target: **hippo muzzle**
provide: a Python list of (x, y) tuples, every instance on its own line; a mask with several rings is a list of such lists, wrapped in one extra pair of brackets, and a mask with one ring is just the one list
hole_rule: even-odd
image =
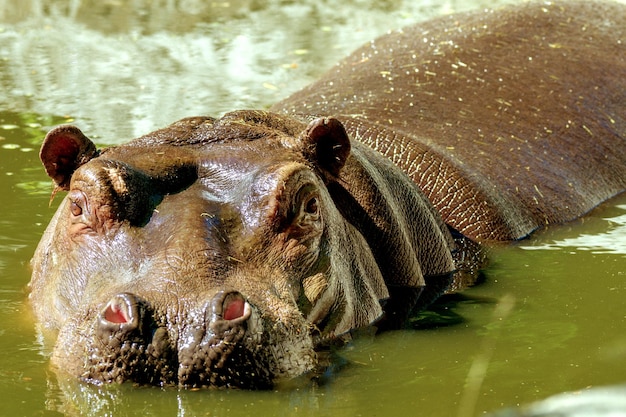
[[(55, 349), (52, 360), (56, 366), (76, 375), (83, 380), (95, 384), (130, 381), (140, 384), (166, 386), (261, 389), (271, 388), (279, 378), (292, 378), (313, 370), (317, 366), (316, 355), (311, 343), (302, 338), (289, 346), (289, 352), (282, 352), (274, 348), (281, 347), (292, 328), (283, 325), (283, 336), (280, 330), (272, 338), (264, 327), (263, 319), (257, 308), (248, 303), (240, 292), (219, 291), (203, 303), (198, 304), (197, 308), (185, 307), (185, 312), (174, 321), (157, 311), (145, 300), (130, 293), (115, 294), (91, 320), (64, 327), (59, 336), (62, 341), (71, 337), (74, 343), (62, 349)], [(271, 363), (280, 362), (284, 364), (281, 371)], [(288, 359), (289, 353), (298, 359)], [(278, 326), (274, 323), (265, 325)]]
[[(159, 326), (148, 303), (129, 293), (116, 294), (98, 315), (95, 327), (95, 335), (113, 366), (103, 370), (101, 357), (92, 365), (94, 369), (93, 376), (85, 375), (85, 379), (110, 381), (131, 379), (138, 382), (172, 384), (184, 386), (194, 386), (210, 384), (212, 386), (259, 386), (268, 385), (269, 381), (258, 380), (259, 375), (254, 373), (246, 379), (244, 371), (251, 372), (250, 360), (246, 361), (247, 365), (238, 374), (240, 380), (226, 377), (224, 369), (229, 360), (233, 361), (233, 353), (246, 335), (253, 309), (240, 293), (220, 291), (197, 310), (197, 314), (192, 315), (195, 321), (178, 334), (178, 340), (171, 340), (170, 335), (175, 332), (168, 331), (167, 326)], [(137, 361), (145, 361), (144, 372), (145, 381), (141, 380), (142, 376), (135, 373), (130, 357), (135, 357)], [(151, 369), (158, 369), (158, 374), (145, 373), (151, 359), (156, 357), (161, 363)], [(237, 355), (237, 365), (243, 358)]]

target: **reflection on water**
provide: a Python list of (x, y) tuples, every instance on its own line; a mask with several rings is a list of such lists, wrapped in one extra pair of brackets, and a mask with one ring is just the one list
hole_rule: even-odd
[(626, 212), (626, 205), (616, 205), (612, 209), (610, 214), (604, 216), (600, 219), (596, 219), (587, 217), (582, 221), (595, 222), (597, 225), (599, 233), (586, 233), (573, 237), (561, 237), (554, 240), (531, 244), (522, 246), (522, 248), (530, 250), (561, 250), (564, 248), (571, 248), (574, 250), (587, 250), (593, 253), (613, 253), (626, 255)]
[[(626, 318), (621, 307), (625, 296), (626, 195), (592, 212), (586, 219), (542, 232), (520, 245), (493, 250), (486, 283), (439, 304), (430, 323), (439, 318), (438, 326), (422, 326), (422, 330), (390, 332), (375, 339), (364, 337), (339, 353), (349, 363), (323, 386), (307, 386), (276, 392), (189, 391), (135, 387), (131, 385), (96, 387), (55, 376), (40, 348), (27, 302), (28, 262), (59, 198), (49, 208), (51, 185), (39, 163), (36, 150), (49, 126), (75, 121), (101, 143), (117, 143), (190, 114), (208, 113), (216, 115), (235, 108), (264, 107), (306, 83), (358, 44), (386, 30), (457, 8), (477, 7), (478, 2), (345, 1), (340, 8), (328, 1), (258, 1), (204, 2), (200, 1), (58, 2), (0, 1), (0, 147), (0, 390), (3, 398), (0, 415), (76, 415), (233, 416), (263, 415), (344, 416), (399, 415), (450, 416), (498, 409), (593, 385), (615, 384), (626, 380)], [(477, 360), (483, 364), (476, 396), (468, 406), (467, 392), (475, 387), (468, 376)], [(507, 316), (493, 316), (503, 298), (514, 306)]]
[(537, 403), (522, 407), (521, 409), (507, 409), (490, 416), (493, 417), (540, 417), (544, 416), (591, 417), (619, 417), (625, 415), (626, 411), (626, 385), (603, 387), (595, 387), (583, 390), (556, 395)]

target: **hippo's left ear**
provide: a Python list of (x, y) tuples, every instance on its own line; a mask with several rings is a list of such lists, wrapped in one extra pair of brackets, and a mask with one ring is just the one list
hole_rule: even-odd
[(74, 126), (68, 125), (62, 125), (53, 129), (46, 135), (39, 154), (47, 174), (53, 179), (58, 189), (68, 190), (72, 175), (76, 169), (96, 156), (98, 152), (93, 142), (83, 134), (81, 130)]
[(307, 159), (319, 168), (322, 173), (329, 179), (338, 177), (340, 171), (344, 165), (350, 153), (351, 146), (349, 138), (343, 125), (340, 121), (334, 118), (319, 118), (312, 121), (302, 133), (300, 138), (304, 143), (304, 152)]

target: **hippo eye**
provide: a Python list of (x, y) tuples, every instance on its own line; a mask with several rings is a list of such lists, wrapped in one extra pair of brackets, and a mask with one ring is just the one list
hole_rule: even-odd
[(320, 206), (317, 189), (313, 184), (309, 184), (302, 187), (297, 194), (295, 210), (294, 214), (300, 217), (300, 221), (305, 220), (313, 220), (319, 216)]
[(89, 210), (89, 202), (85, 194), (82, 191), (74, 190), (68, 194), (69, 203), (70, 221), (69, 234), (73, 237), (77, 237), (83, 234), (93, 231), (92, 226), (91, 218)]
[(70, 193), (69, 197), (70, 203), (69, 209), (72, 216), (74, 218), (82, 217), (86, 209), (86, 198), (83, 193), (78, 191), (73, 191), (75, 192)]
[(319, 207), (318, 198), (314, 196), (308, 200), (304, 206), (304, 209), (305, 213), (313, 215), (317, 214), (319, 210)]
[(76, 201), (72, 201), (70, 204), (70, 211), (73, 216), (77, 217), (82, 215), (82, 211), (83, 211), (82, 207)]

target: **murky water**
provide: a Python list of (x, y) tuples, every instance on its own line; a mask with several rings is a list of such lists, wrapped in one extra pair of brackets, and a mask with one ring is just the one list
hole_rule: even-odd
[[(241, 415), (364, 416), (386, 415), (469, 416), (538, 399), (558, 392), (626, 381), (626, 314), (623, 307), (626, 294), (626, 195), (611, 201), (576, 223), (545, 231), (516, 246), (494, 250), (487, 282), (439, 305), (438, 314), (416, 322), (420, 330), (389, 333), (373, 339), (365, 337), (341, 352), (347, 364), (323, 386), (267, 392), (194, 392), (123, 385), (99, 388), (56, 378), (40, 350), (27, 300), (28, 261), (56, 205), (49, 207), (50, 183), (41, 169), (36, 152), (48, 126), (72, 121), (102, 144), (119, 143), (188, 115), (221, 113), (238, 108), (262, 108), (302, 86), (361, 43), (388, 30), (446, 12), (481, 7), (478, 1), (345, 1), (339, 6), (329, 1), (236, 1), (226, 2), (176, 1), (85, 1), (57, 2), (13, 0), (0, 3), (0, 197), (0, 415), (15, 416), (56, 415), (237, 416)], [(437, 327), (429, 326), (429, 320), (448, 323)]]

